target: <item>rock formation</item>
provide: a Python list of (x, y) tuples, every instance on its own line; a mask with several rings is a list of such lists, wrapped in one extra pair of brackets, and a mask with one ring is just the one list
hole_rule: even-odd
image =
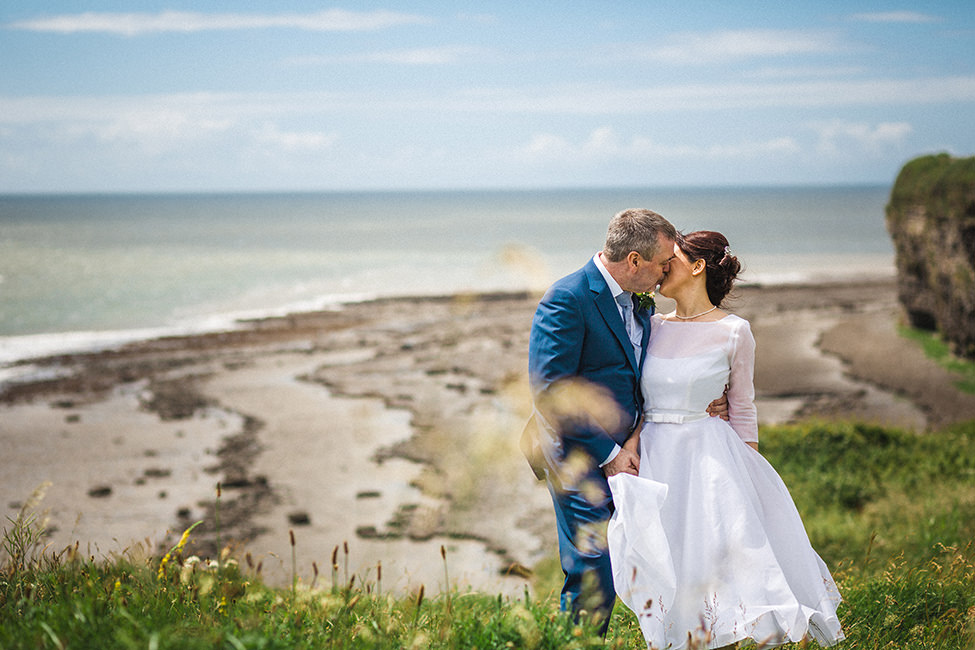
[(899, 300), (905, 307), (911, 326), (938, 331), (956, 354), (975, 360), (975, 158), (953, 158), (946, 153), (914, 159), (905, 165), (896, 179), (886, 211), (886, 225), (895, 245)]

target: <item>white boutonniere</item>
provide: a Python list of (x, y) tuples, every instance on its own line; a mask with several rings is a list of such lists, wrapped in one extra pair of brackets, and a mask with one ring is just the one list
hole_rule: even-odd
[(638, 300), (639, 308), (651, 311), (655, 308), (655, 292), (651, 291), (649, 292), (636, 293)]

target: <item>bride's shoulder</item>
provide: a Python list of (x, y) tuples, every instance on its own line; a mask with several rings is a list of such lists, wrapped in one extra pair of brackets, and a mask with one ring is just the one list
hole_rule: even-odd
[(752, 332), (749, 321), (739, 316), (733, 314), (729, 314), (720, 321), (726, 325), (728, 334), (731, 340), (736, 341), (751, 341), (754, 346), (754, 335)]
[(742, 328), (750, 329), (750, 325), (749, 321), (733, 313), (727, 313), (720, 321), (737, 330)]

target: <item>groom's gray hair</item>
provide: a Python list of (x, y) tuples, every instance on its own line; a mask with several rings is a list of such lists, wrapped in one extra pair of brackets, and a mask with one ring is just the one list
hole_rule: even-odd
[(610, 221), (603, 253), (610, 262), (618, 262), (624, 260), (631, 251), (637, 251), (645, 260), (650, 260), (658, 251), (658, 240), (661, 235), (672, 240), (678, 240), (678, 234), (674, 226), (662, 216), (650, 210), (644, 209), (627, 209), (616, 214)]

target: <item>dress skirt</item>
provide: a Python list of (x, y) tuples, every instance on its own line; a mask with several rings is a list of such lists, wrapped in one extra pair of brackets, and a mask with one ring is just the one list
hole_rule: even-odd
[(807, 635), (822, 645), (830, 645), (844, 638), (835, 610), (842, 599), (826, 566), (810, 544), (798, 512), (783, 481), (762, 455), (744, 443), (726, 422), (714, 417), (681, 424), (647, 423), (641, 433), (641, 476), (619, 474), (609, 479), (616, 511), (609, 525), (608, 542), (617, 594), (637, 615), (649, 648), (720, 647), (748, 637), (766, 646), (800, 641)]

